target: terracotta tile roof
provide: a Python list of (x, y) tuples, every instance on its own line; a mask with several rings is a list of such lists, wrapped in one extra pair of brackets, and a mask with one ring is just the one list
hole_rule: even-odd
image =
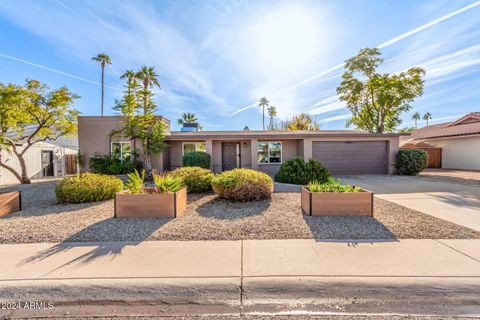
[(417, 140), (439, 138), (445, 137), (462, 136), (480, 134), (480, 112), (472, 112), (459, 119), (452, 122), (445, 123), (427, 126), (423, 128), (417, 130), (412, 133), (409, 138)]

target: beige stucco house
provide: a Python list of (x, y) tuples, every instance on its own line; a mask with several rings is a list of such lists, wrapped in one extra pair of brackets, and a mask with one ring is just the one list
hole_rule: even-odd
[[(348, 130), (321, 130), (319, 131), (195, 131), (191, 132), (169, 131), (166, 138), (169, 148), (153, 158), (152, 165), (159, 170), (172, 170), (182, 166), (182, 157), (186, 152), (195, 151), (204, 151), (211, 155), (212, 160), (211, 169), (215, 172), (230, 170), (234, 168), (249, 168), (265, 172), (273, 176), (277, 172), (284, 161), (298, 156), (307, 160), (312, 159), (322, 161), (333, 174), (391, 174), (395, 172), (395, 157), (399, 147), (399, 134), (373, 134)], [(119, 116), (80, 116), (78, 120), (79, 124), (79, 149), (84, 159), (84, 170), (88, 170), (88, 158), (95, 153), (106, 154), (112, 152), (113, 148), (129, 151), (135, 148), (139, 148), (139, 143), (128, 138), (112, 140), (109, 135), (114, 130), (121, 128), (123, 124), (123, 118)], [(166, 118), (159, 117), (159, 121), (169, 122)]]
[(472, 112), (454, 121), (450, 122), (426, 126), (413, 132), (410, 136), (402, 137), (401, 145), (413, 147), (424, 145), (429, 145), (430, 147), (439, 149), (441, 153), (441, 167), (447, 169), (480, 170), (480, 112)]

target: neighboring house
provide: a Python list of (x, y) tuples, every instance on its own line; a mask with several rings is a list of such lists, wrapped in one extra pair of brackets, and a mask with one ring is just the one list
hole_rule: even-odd
[(427, 126), (412, 132), (410, 136), (403, 137), (401, 142), (402, 148), (415, 148), (416, 145), (421, 149), (427, 145), (427, 153), (429, 148), (441, 149), (441, 167), (448, 169), (480, 170), (480, 112), (471, 112), (460, 118), (451, 122)]
[[(182, 157), (185, 153), (193, 151), (204, 151), (210, 154), (212, 158), (211, 170), (219, 172), (241, 167), (254, 169), (273, 175), (277, 172), (284, 161), (298, 156), (307, 159), (321, 160), (333, 174), (391, 174), (395, 172), (395, 157), (399, 147), (399, 134), (373, 134), (348, 130), (294, 131), (252, 131), (194, 131), (190, 132), (174, 131), (167, 133), (167, 141), (170, 147), (152, 159), (152, 166), (161, 171), (174, 169), (182, 166)], [(109, 154), (114, 149), (130, 150), (139, 149), (139, 143), (128, 138), (111, 140), (110, 133), (114, 130), (119, 130), (123, 125), (125, 119), (120, 116), (80, 116), (78, 120), (79, 128), (79, 149), (84, 161), (84, 170), (88, 170), (88, 160), (94, 153)], [(158, 118), (169, 123), (167, 119), (160, 117)]]
[[(61, 177), (70, 174), (76, 173), (76, 158), (78, 147), (77, 137), (61, 137), (55, 141), (39, 142), (35, 144), (25, 153), (24, 157), (27, 167), (27, 171), (29, 178), (34, 179), (48, 177)], [(15, 168), (17, 172), (21, 172), (19, 162), (15, 155), (11, 154), (6, 149), (2, 151), (2, 158), (5, 163)], [(0, 167), (0, 185), (19, 183), (16, 177), (7, 170)], [(22, 152), (22, 144), (17, 145), (19, 151)], [(35, 128), (31, 127), (26, 130), (32, 130)]]

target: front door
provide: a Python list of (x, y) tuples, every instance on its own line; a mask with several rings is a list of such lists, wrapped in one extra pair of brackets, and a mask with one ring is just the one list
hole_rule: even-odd
[(222, 171), (226, 171), (234, 169), (239, 167), (240, 165), (240, 144), (237, 142), (223, 142), (222, 145)]
[(48, 151), (42, 150), (42, 168), (43, 176), (45, 177), (52, 176), (54, 175), (53, 166), (53, 153), (52, 151)]

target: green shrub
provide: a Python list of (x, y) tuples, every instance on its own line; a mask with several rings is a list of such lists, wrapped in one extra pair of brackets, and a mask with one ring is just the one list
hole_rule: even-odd
[(224, 172), (216, 176), (212, 180), (212, 186), (214, 191), (221, 196), (227, 199), (235, 201), (249, 201), (266, 199), (271, 197), (273, 186), (273, 181), (267, 174), (249, 169), (236, 169)]
[(286, 183), (301, 185), (305, 185), (312, 181), (317, 181), (321, 183), (327, 182), (330, 175), (327, 168), (323, 166), (321, 162), (310, 159), (307, 163), (302, 159), (304, 158), (296, 157), (291, 159), (284, 162), (281, 166), (278, 172), (275, 177), (275, 180), (279, 182)]
[(140, 171), (142, 170), (142, 163), (137, 160), (135, 156), (133, 159), (127, 158), (122, 161), (112, 155), (104, 155), (96, 154), (90, 158), (89, 163), (90, 170), (94, 173), (113, 175), (126, 174), (134, 172), (135, 170)]
[(89, 173), (85, 173), (74, 176), (65, 178), (56, 186), (55, 191), (58, 203), (78, 203), (98, 201), (112, 199), (115, 193), (121, 191), (123, 188), (123, 184), (121, 180), (115, 177), (105, 175)]
[(323, 183), (321, 183), (317, 181), (313, 181), (308, 184), (308, 189), (309, 187), (310, 192), (359, 192), (362, 190), (359, 188), (354, 186), (348, 185), (343, 185), (339, 182), (330, 177), (327, 182)]
[(193, 193), (206, 192), (212, 189), (211, 183), (214, 175), (210, 170), (199, 167), (183, 167), (175, 170), (170, 173), (171, 176), (179, 178), (182, 180), (184, 185), (186, 186), (189, 193)]
[(143, 192), (144, 188), (145, 174), (145, 170), (143, 170), (141, 176), (137, 170), (136, 169), (133, 173), (129, 173), (128, 176), (128, 181), (124, 184), (126, 189), (132, 194), (139, 194)]
[(159, 193), (176, 192), (183, 188), (183, 184), (181, 179), (167, 175), (163, 175), (155, 174), (154, 173), (153, 178), (156, 187), (156, 191)]
[(191, 166), (195, 166), (203, 168), (208, 169), (210, 168), (211, 156), (205, 152), (200, 151), (196, 152), (190, 152), (184, 155), (182, 161), (184, 167)]
[(409, 149), (403, 149), (398, 151), (396, 159), (396, 165), (399, 175), (416, 175), (425, 169), (428, 161), (428, 157), (427, 153), (423, 150)]

